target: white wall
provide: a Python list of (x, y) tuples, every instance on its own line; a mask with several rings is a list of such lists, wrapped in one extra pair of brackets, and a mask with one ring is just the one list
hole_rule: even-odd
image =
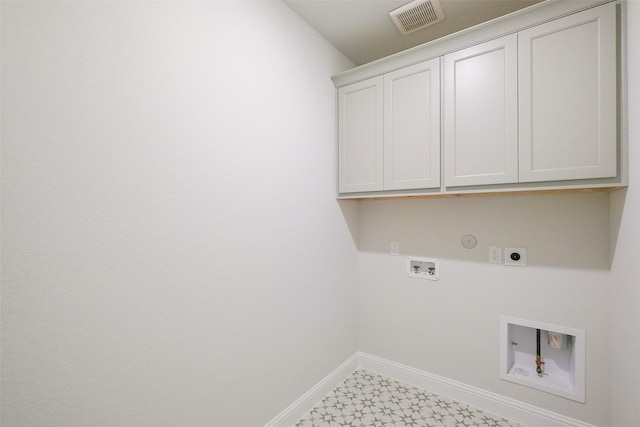
[(614, 427), (625, 427), (639, 424), (640, 416), (640, 369), (638, 363), (638, 355), (640, 351), (640, 264), (638, 256), (640, 252), (640, 125), (638, 121), (640, 114), (640, 0), (628, 1), (628, 95), (630, 182), (627, 190), (614, 193), (611, 197), (611, 214), (612, 260), (610, 285), (611, 295), (611, 356), (612, 370), (611, 395), (612, 421), (610, 425)]
[[(637, 364), (640, 294), (639, 248), (640, 186), (637, 121), (630, 120), (631, 180), (629, 190), (615, 193), (361, 202), (335, 203), (334, 90), (328, 77), (352, 65), (279, 2), (152, 3), (2, 2), (2, 424), (35, 426), (112, 425), (262, 425), (356, 351), (356, 305), (360, 332), (358, 349), (521, 400), (601, 426), (627, 427), (639, 420), (640, 380)], [(584, 405), (498, 379), (498, 318), (503, 313), (587, 330), (587, 401)], [(404, 277), (404, 258), (388, 255), (388, 240), (400, 240), (402, 253), (441, 258), (441, 281), (425, 282)], [(639, 90), (640, 3), (629, 1), (630, 117), (637, 117)], [(530, 267), (512, 268), (487, 264), (488, 244), (527, 246)], [(478, 236), (478, 248), (465, 250), (458, 240), (467, 232)], [(360, 274), (358, 302), (355, 290), (356, 274)], [(353, 242), (360, 233), (360, 253)]]
[(356, 244), (346, 221), (356, 217), (357, 205), (335, 201), (335, 95), (330, 76), (353, 65), (280, 2), (2, 2), (2, 424), (15, 426), (166, 425), (255, 426), (264, 424), (356, 351)]
[[(606, 193), (585, 194), (531, 195), (417, 200), (398, 200), (363, 202), (360, 208), (359, 229), (359, 346), (360, 350), (598, 425), (607, 426), (609, 418), (609, 279), (609, 230), (608, 223), (609, 199)], [(502, 314), (586, 330), (586, 358), (587, 403), (583, 404), (499, 379), (499, 321)], [(440, 258), (440, 281), (433, 282), (405, 277), (405, 255)], [(489, 245), (526, 247), (529, 267), (510, 267), (488, 263)], [(479, 242), (475, 249), (464, 249), (459, 240), (466, 234), (474, 234)], [(400, 241), (401, 256), (389, 256), (389, 240)]]
[[(462, 199), (368, 202), (361, 204), (359, 230), (360, 242), (359, 349), (601, 426), (626, 427), (637, 425), (640, 419), (640, 370), (638, 366), (640, 318), (640, 220), (640, 173), (640, 126), (637, 119), (640, 115), (640, 1), (630, 0), (628, 4), (628, 71), (630, 180), (628, 189), (606, 194), (519, 196)], [(587, 340), (587, 400), (584, 405), (498, 379), (498, 320), (500, 313), (585, 329)], [(404, 257), (388, 256), (388, 240), (400, 240), (401, 253), (441, 258), (441, 278), (439, 282), (425, 282), (404, 277)], [(530, 266), (525, 269), (487, 265), (487, 245), (527, 246)], [(476, 234), (479, 244), (475, 250), (465, 250), (458, 241), (466, 233)]]

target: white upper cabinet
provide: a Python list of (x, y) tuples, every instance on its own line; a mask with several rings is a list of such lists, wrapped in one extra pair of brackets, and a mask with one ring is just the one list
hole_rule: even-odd
[(599, 0), (582, 0), (578, 2), (546, 1), (526, 11), (449, 36), (334, 76), (339, 98), (339, 197), (352, 198), (405, 195), (461, 194), (465, 193), (578, 189), (616, 188), (627, 185), (628, 170), (627, 147), (624, 130), (626, 106), (617, 96), (626, 90), (623, 67), (626, 62), (625, 49), (617, 44), (624, 39), (624, 13), (615, 1), (602, 4)]
[(338, 90), (339, 130), (339, 193), (368, 192), (386, 190), (439, 189), (440, 185), (440, 59), (436, 58), (343, 87)]
[(444, 59), (444, 118), (445, 186), (462, 186), (513, 183), (518, 182), (518, 129), (517, 104), (518, 100), (517, 87), (517, 36), (513, 34), (446, 55)]
[(520, 122), (519, 126), (520, 152), (520, 182), (551, 181), (614, 177), (617, 173), (616, 76), (616, 5), (612, 3), (562, 18), (519, 32), (519, 72)]
[(384, 75), (384, 190), (393, 190), (439, 188), (440, 184), (440, 59), (431, 60), (398, 70)]
[(383, 77), (379, 76), (338, 89), (339, 133), (339, 192), (343, 193), (356, 192), (377, 191), (383, 189)]

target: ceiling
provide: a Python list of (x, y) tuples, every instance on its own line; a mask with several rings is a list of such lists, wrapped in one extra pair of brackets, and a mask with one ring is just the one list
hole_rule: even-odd
[(356, 65), (361, 65), (476, 25), (540, 2), (541, 0), (439, 0), (445, 16), (443, 20), (421, 30), (405, 35), (400, 33), (389, 16), (389, 12), (411, 1), (409, 0), (284, 0), (284, 2)]

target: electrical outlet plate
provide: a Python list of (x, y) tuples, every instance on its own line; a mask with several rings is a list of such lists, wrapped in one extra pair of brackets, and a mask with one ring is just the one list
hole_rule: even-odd
[(399, 246), (400, 245), (398, 241), (390, 241), (390, 255), (394, 255), (395, 256), (399, 255), (400, 251)]
[(489, 246), (489, 263), (494, 264), (503, 264), (503, 248), (500, 246)]
[(527, 255), (526, 248), (520, 248), (504, 247), (504, 265), (513, 266), (527, 266)]
[(428, 280), (439, 280), (439, 260), (430, 258), (408, 257), (407, 260), (407, 276), (414, 278), (418, 278)]

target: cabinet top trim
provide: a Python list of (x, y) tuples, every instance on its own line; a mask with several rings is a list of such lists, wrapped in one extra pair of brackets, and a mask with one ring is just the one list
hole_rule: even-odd
[(335, 87), (337, 88), (386, 73), (458, 50), (499, 37), (519, 31), (545, 22), (607, 3), (614, 3), (616, 0), (585, 0), (577, 1), (555, 0), (548, 0), (532, 6), (438, 39), (338, 74), (332, 77)]

